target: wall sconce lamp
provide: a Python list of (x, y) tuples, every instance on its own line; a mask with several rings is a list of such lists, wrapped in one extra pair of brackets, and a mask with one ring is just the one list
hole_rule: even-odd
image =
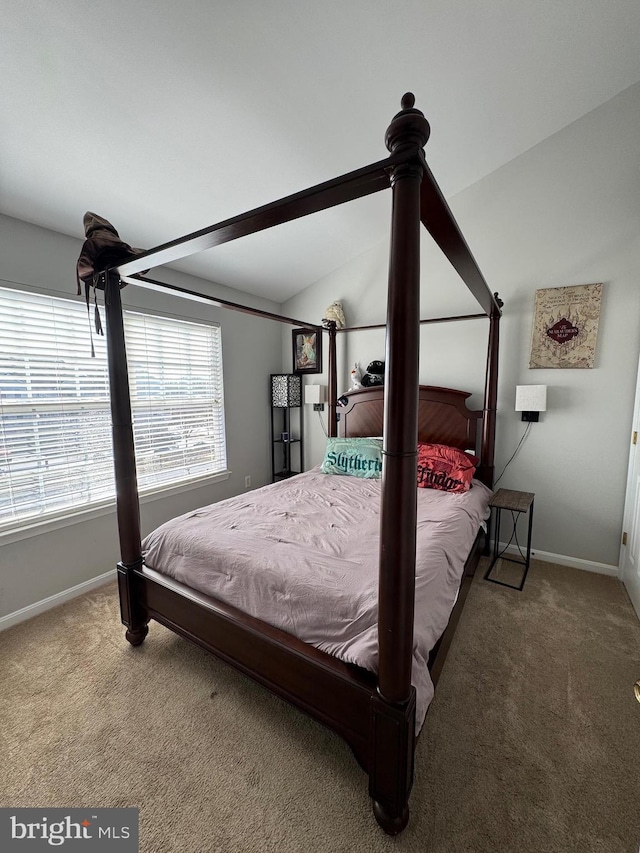
[(539, 412), (544, 412), (547, 408), (547, 386), (543, 385), (524, 385), (516, 387), (515, 411), (522, 412), (522, 421), (531, 422), (539, 422)]
[(304, 398), (305, 404), (313, 404), (313, 411), (324, 411), (325, 391), (325, 386), (317, 384), (308, 384), (304, 386)]

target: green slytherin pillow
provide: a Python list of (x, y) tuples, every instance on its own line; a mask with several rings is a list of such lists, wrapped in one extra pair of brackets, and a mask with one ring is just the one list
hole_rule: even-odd
[(346, 475), (369, 479), (376, 479), (381, 477), (382, 469), (382, 442), (379, 438), (328, 438), (323, 462), (321, 468), (322, 472), (328, 474)]

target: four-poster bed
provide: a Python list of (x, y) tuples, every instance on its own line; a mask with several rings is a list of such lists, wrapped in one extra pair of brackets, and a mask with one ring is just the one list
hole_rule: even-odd
[[(412, 685), (417, 509), (416, 480), (418, 440), (474, 450), (480, 458), (476, 478), (490, 488), (493, 480), (500, 303), (487, 286), (426, 163), (423, 148), (429, 136), (429, 124), (407, 94), (384, 139), (391, 155), (382, 161), (161, 246), (98, 274), (95, 284), (105, 292), (118, 521), (121, 552), (118, 574), (122, 617), (130, 644), (139, 645), (146, 635), (152, 618), (215, 654), (343, 736), (369, 776), (369, 789), (378, 823), (390, 834), (400, 833), (408, 821), (408, 799), (412, 784), (417, 692)], [(135, 458), (120, 291), (123, 282), (204, 298), (208, 297), (146, 277), (141, 272), (236, 238), (390, 187), (393, 195), (387, 325), (385, 386), (347, 395), (347, 405), (337, 406), (336, 323), (327, 323), (329, 366), (329, 436), (383, 436), (383, 470), (380, 493), (379, 574), (377, 610), (377, 674), (322, 651), (271, 624), (145, 565), (141, 542)], [(484, 412), (467, 411), (464, 393), (418, 385), (419, 327), (419, 227), (421, 221), (466, 283), (484, 311), (490, 322)], [(464, 566), (464, 576), (446, 632), (428, 657), (431, 679), (437, 679), (483, 545), (477, 529)], [(213, 298), (210, 302), (297, 325), (310, 324)]]

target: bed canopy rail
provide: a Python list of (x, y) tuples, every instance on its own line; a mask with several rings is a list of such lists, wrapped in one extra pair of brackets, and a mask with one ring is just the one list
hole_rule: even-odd
[(487, 316), (491, 316), (493, 311), (499, 308), (496, 295), (492, 293), (485, 280), (466, 241), (463, 236), (449, 207), (424, 158), (424, 152), (420, 153), (425, 176), (421, 184), (420, 215), (422, 223), (460, 276)]
[[(397, 180), (398, 169), (412, 165), (419, 187), (419, 219), (450, 262), (483, 310), (484, 315), (466, 315), (470, 318), (487, 315), (491, 323), (490, 339), (497, 338), (501, 304), (496, 294), (491, 292), (425, 159), (424, 148), (430, 134), (430, 127), (421, 111), (414, 108), (414, 94), (408, 93), (402, 97), (401, 108), (386, 131), (385, 140), (390, 156), (385, 159), (184, 236), (144, 252), (113, 268), (124, 282), (171, 291), (192, 298), (206, 297), (193, 291), (148, 278), (141, 271), (167, 264), (236, 239), (387, 189)], [(491, 486), (493, 475), (493, 444), (495, 440), (495, 415), (497, 395), (497, 342), (494, 362), (490, 346), (487, 362), (487, 381), (485, 386), (486, 440), (483, 445), (488, 461), (482, 467), (482, 479)], [(337, 380), (335, 376), (335, 329), (327, 325), (329, 333), (328, 436), (337, 436)], [(293, 324), (314, 327), (318, 324), (301, 322), (213, 297), (209, 301), (229, 308)], [(420, 321), (425, 323), (467, 318), (457, 317)], [(419, 245), (414, 258), (419, 270)], [(371, 328), (365, 326), (341, 331)]]
[(380, 191), (389, 187), (389, 170), (406, 158), (399, 154), (307, 189), (200, 230), (149, 250), (119, 265), (115, 270), (122, 276), (130, 276), (147, 269), (168, 264), (205, 250), (234, 240)]
[[(414, 105), (414, 95), (406, 94), (384, 137), (390, 155), (386, 159), (152, 249), (99, 274), (96, 286), (105, 290), (105, 297), (118, 522), (122, 557), (118, 570), (122, 615), (132, 645), (143, 642), (151, 616), (217, 654), (324, 722), (329, 721), (354, 748), (369, 774), (369, 789), (378, 823), (390, 834), (401, 832), (408, 820), (408, 799), (412, 784), (415, 737), (416, 692), (411, 683), (415, 581), (420, 265), (420, 224), (424, 224), (479, 303), (490, 324), (482, 445), (483, 480), (492, 484), (500, 304), (489, 289), (425, 161), (423, 148), (431, 132), (426, 118)], [(160, 608), (153, 604), (162, 583), (146, 570), (142, 560), (135, 455), (120, 290), (123, 281), (166, 290), (191, 298), (204, 295), (145, 277), (141, 271), (179, 260), (194, 253), (390, 187), (392, 192), (391, 235), (385, 354), (384, 427), (378, 610), (378, 685), (371, 692), (366, 721), (356, 720), (348, 702), (334, 706), (330, 697), (316, 704), (309, 678), (310, 662), (299, 663), (304, 654), (298, 645), (278, 638), (283, 670), (267, 677), (252, 661), (257, 632), (248, 633), (234, 620), (234, 652), (225, 649), (216, 616), (208, 608), (207, 615), (191, 595), (172, 594)], [(329, 386), (330, 434), (336, 435), (336, 325), (328, 322), (330, 369)], [(286, 323), (299, 321), (207, 296), (204, 300)], [(262, 658), (268, 659), (269, 632), (265, 627)], [(356, 750), (352, 734), (355, 725), (362, 733)], [(358, 681), (358, 696), (366, 688)]]
[(216, 296), (203, 293), (169, 283), (160, 281), (141, 274), (137, 274), (133, 276), (119, 276), (122, 282), (139, 286), (143, 288), (158, 292), (166, 291), (191, 300), (203, 302), (213, 307), (220, 307), (231, 310), (252, 315), (264, 319), (269, 319), (277, 322), (310, 328), (316, 327), (320, 331), (322, 327), (315, 324), (238, 303)]
[[(500, 307), (486, 282), (426, 161), (423, 148), (430, 136), (430, 128), (422, 113), (414, 108), (415, 98), (410, 92), (402, 98), (402, 110), (394, 118), (385, 135), (385, 142), (391, 154), (388, 158), (176, 239), (144, 252), (114, 268), (121, 278), (133, 276), (151, 268), (166, 265), (213, 247), (389, 188), (393, 181), (396, 167), (413, 161), (420, 177), (419, 217), (423, 224), (481, 306), (487, 317)], [(421, 117), (425, 124), (417, 131), (416, 119)]]
[[(485, 313), (478, 313), (476, 314), (458, 315), (454, 316), (433, 318), (426, 318), (419, 321), (420, 325), (436, 324), (441, 323), (472, 319), (486, 319)], [(344, 327), (338, 330), (339, 333), (345, 333), (359, 331), (385, 329), (387, 323), (371, 324), (365, 325)]]

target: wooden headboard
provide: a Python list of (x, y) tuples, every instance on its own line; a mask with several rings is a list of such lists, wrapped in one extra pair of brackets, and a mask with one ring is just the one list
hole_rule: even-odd
[[(465, 402), (471, 392), (421, 385), (419, 389), (418, 428), (418, 442), (446, 444), (464, 450), (473, 450), (479, 457), (480, 445), (478, 425), (484, 413), (467, 409)], [(339, 435), (352, 437), (363, 436), (383, 436), (384, 386), (374, 386), (369, 388), (348, 392), (339, 399), (344, 405), (338, 407), (340, 419), (338, 425)]]

